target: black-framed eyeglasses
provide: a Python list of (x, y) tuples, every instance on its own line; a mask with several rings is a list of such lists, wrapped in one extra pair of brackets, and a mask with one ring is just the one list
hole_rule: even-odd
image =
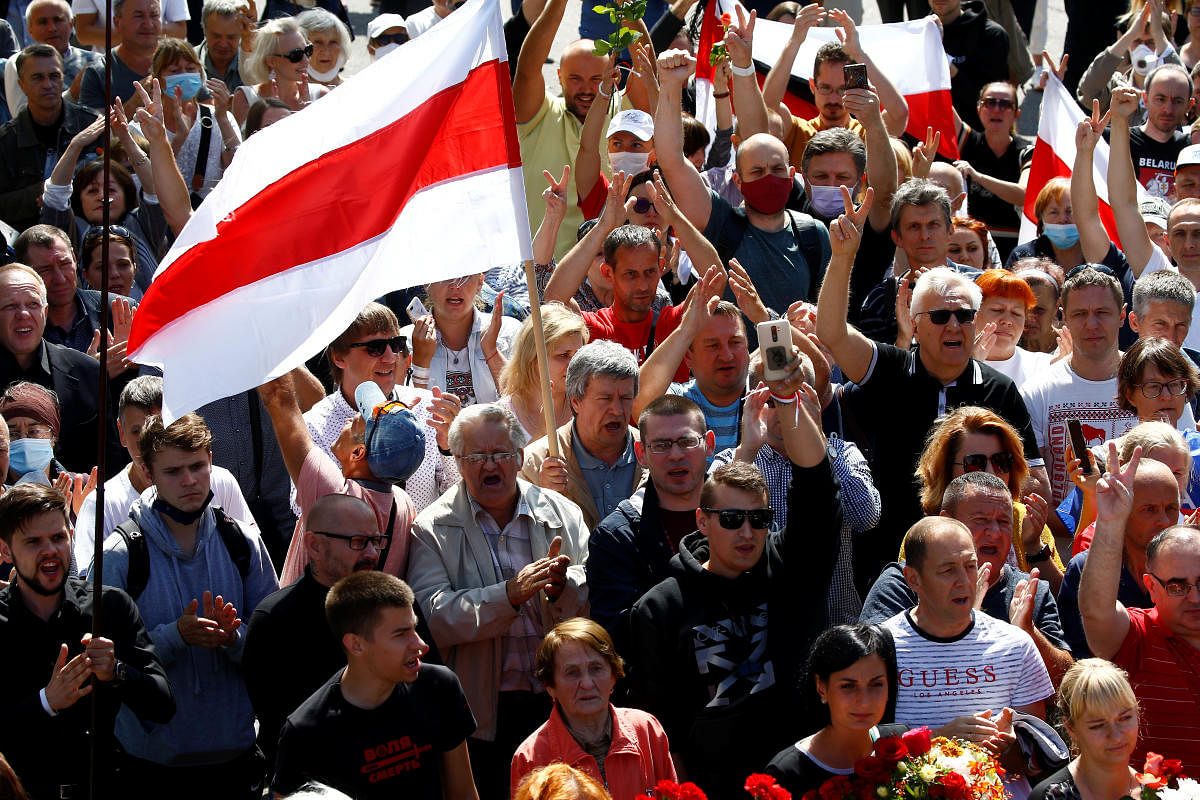
[(382, 47), (391, 44), (401, 45), (409, 41), (409, 37), (406, 33), (381, 34), (370, 41), (377, 47)]
[(283, 58), (294, 64), (300, 63), (303, 59), (311, 57), (314, 51), (314, 46), (310, 43), (303, 47), (294, 48), (285, 53), (274, 53), (273, 55)]
[(677, 445), (682, 451), (686, 451), (698, 448), (704, 443), (704, 437), (698, 436), (685, 436), (675, 439), (662, 439), (650, 441), (646, 446), (651, 453), (658, 454), (665, 454), (671, 452), (673, 448)]
[(741, 509), (719, 509), (705, 507), (701, 508), (705, 513), (716, 514), (721, 527), (731, 530), (736, 530), (742, 527), (744, 521), (748, 518), (751, 528), (756, 529), (768, 529), (774, 517), (774, 510), (770, 508), (745, 510)]
[(947, 324), (952, 316), (957, 320), (959, 324), (964, 326), (972, 323), (976, 316), (978, 310), (971, 308), (958, 308), (954, 309), (937, 309), (929, 311), (918, 312), (912, 315), (915, 318), (922, 315), (927, 315), (932, 323), (936, 325), (943, 325)]
[(1008, 474), (1012, 471), (1015, 461), (1015, 456), (1008, 452), (1000, 452), (989, 455), (979, 453), (964, 455), (961, 461), (956, 463), (964, 468), (964, 472), (979, 472), (985, 470), (989, 461), (996, 472)]
[(347, 535), (321, 531), (310, 530), (311, 533), (329, 538), (346, 541), (350, 550), (360, 551), (365, 550), (369, 543), (378, 550), (382, 550), (390, 540), (390, 536), (386, 535), (377, 535), (373, 536), (359, 535)]
[(349, 348), (362, 348), (369, 357), (376, 358), (381, 357), (389, 346), (396, 355), (407, 355), (408, 351), (407, 340), (405, 336), (399, 335), (393, 337), (372, 339), (367, 341), (350, 343)]
[[(108, 231), (109, 235), (123, 237), (130, 240), (134, 240), (134, 234), (127, 228), (120, 225), (108, 225)], [(86, 244), (93, 240), (100, 238), (104, 232), (104, 226), (94, 225), (86, 230), (83, 237), (83, 242)]]
[(990, 109), (1005, 110), (1009, 110), (1015, 108), (1015, 104), (1011, 99), (1005, 98), (986, 97), (980, 100), (980, 104), (986, 108)]
[(1160, 584), (1168, 596), (1176, 598), (1186, 597), (1190, 592), (1193, 587), (1200, 591), (1200, 579), (1195, 582), (1191, 582), (1181, 578), (1175, 578), (1164, 580), (1152, 573), (1147, 573), (1156, 581)]
[(1076, 266), (1066, 273), (1066, 279), (1070, 279), (1085, 269), (1091, 269), (1111, 277), (1116, 277), (1114, 271), (1105, 265), (1093, 263), (1086, 263)]
[(496, 453), (474, 453), (461, 456), (461, 459), (472, 465), (481, 466), (489, 462), (493, 462), (500, 466), (506, 465), (516, 459), (518, 455), (516, 452), (498, 452)]
[(1188, 391), (1190, 380), (1181, 378), (1182, 379), (1173, 379), (1165, 382), (1157, 381), (1149, 381), (1132, 385), (1138, 388), (1146, 399), (1154, 399), (1160, 397), (1165, 390), (1167, 397), (1173, 397), (1183, 395)]
[(635, 213), (641, 214), (645, 214), (652, 210), (656, 210), (655, 206), (648, 198), (636, 197), (632, 208)]

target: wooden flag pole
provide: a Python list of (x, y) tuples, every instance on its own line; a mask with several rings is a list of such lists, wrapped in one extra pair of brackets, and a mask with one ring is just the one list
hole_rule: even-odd
[(548, 354), (541, 314), (540, 302), (535, 275), (535, 267), (532, 260), (526, 260), (524, 264), (538, 356), (538, 369), (540, 381), (549, 455), (557, 458), (561, 458), (555, 433), (557, 427), (556, 418), (548, 370)]

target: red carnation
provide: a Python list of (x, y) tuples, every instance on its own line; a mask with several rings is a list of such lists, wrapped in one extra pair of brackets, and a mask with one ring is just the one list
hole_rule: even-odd
[(964, 777), (956, 772), (950, 772), (939, 778), (938, 783), (944, 787), (948, 800), (968, 800), (969, 796), (969, 792), (967, 783)]
[(1183, 777), (1182, 768), (1183, 770), (1181, 759), (1164, 759), (1161, 766), (1161, 776), (1170, 779)]
[(1143, 772), (1155, 775), (1160, 775), (1162, 766), (1164, 760), (1163, 756), (1152, 751), (1148, 751), (1144, 763)]
[(732, 23), (732, 17), (730, 13), (726, 12), (721, 14), (720, 19), (722, 25), (726, 27), (730, 27)]
[(679, 787), (678, 800), (708, 800), (703, 791), (695, 784), (690, 782), (684, 782)]
[(775, 784), (768, 788), (767, 800), (792, 800), (792, 796), (790, 792), (782, 786)]
[(910, 755), (917, 756), (923, 755), (931, 749), (931, 737), (930, 730), (926, 727), (922, 727), (916, 729), (910, 730), (902, 734), (901, 739), (906, 746)]
[(819, 789), (819, 793), (821, 800), (842, 800), (852, 793), (853, 787), (848, 777), (840, 775), (836, 775), (827, 780)]
[(770, 788), (777, 785), (776, 779), (772, 776), (760, 773), (755, 773), (747, 777), (744, 786), (744, 790), (758, 800), (767, 800), (770, 796)]
[(854, 766), (855, 773), (867, 781), (877, 784), (885, 781), (891, 776), (892, 766), (879, 757), (875, 756), (866, 756), (858, 761)]
[(802, 796), (801, 800), (820, 800), (820, 796), (817, 790), (809, 790)]
[(880, 758), (891, 766), (897, 763), (909, 755), (909, 752), (907, 747), (900, 737), (892, 736), (882, 738), (876, 741), (874, 748), (875, 755)]
[(666, 780), (660, 780), (655, 786), (655, 793), (659, 795), (665, 795), (673, 799), (680, 790), (680, 785), (672, 781)]

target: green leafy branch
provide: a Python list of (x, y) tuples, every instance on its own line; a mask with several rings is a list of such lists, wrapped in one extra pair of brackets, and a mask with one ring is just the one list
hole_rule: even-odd
[(620, 52), (627, 49), (643, 35), (627, 26), (623, 22), (643, 19), (646, 12), (647, 0), (630, 0), (625, 3), (614, 2), (610, 5), (599, 4), (592, 7), (593, 12), (608, 17), (613, 24), (620, 24), (620, 28), (606, 39), (596, 40), (593, 53), (601, 56)]

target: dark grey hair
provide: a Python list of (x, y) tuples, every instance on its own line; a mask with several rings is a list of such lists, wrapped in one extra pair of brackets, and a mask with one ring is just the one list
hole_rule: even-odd
[(163, 378), (149, 374), (132, 379), (121, 392), (118, 403), (118, 419), (128, 406), (132, 405), (149, 414), (154, 412), (162, 406), (163, 398)]
[(1189, 279), (1174, 270), (1162, 270), (1140, 278), (1134, 283), (1133, 302), (1133, 311), (1140, 317), (1145, 314), (1148, 304), (1152, 302), (1162, 302), (1175, 303), (1185, 308), (1190, 316), (1195, 304), (1196, 293)]
[(636, 359), (625, 347), (608, 340), (598, 340), (587, 344), (578, 350), (569, 363), (566, 374), (566, 394), (568, 401), (581, 398), (586, 394), (591, 379), (595, 376), (610, 377), (614, 379), (633, 379), (635, 394), (638, 386), (639, 369)]
[(208, 18), (213, 14), (227, 19), (236, 17), (244, 11), (248, 11), (248, 6), (245, 0), (204, 0), (201, 13), (201, 21), (202, 29), (206, 30)]
[(965, 499), (973, 489), (999, 494), (1011, 500), (1011, 494), (1008, 486), (1005, 482), (995, 475), (985, 471), (978, 471), (965, 473), (955, 478), (948, 484), (942, 500), (941, 511), (953, 516), (959, 503)]
[(807, 174), (811, 160), (816, 156), (832, 153), (847, 153), (852, 157), (860, 179), (865, 172), (867, 155), (864, 141), (861, 137), (844, 128), (835, 128), (818, 132), (810, 139), (802, 155), (802, 170)]
[(899, 221), (902, 210), (908, 206), (922, 206), (936, 204), (942, 211), (947, 231), (951, 230), (951, 200), (945, 189), (929, 180), (919, 179), (911, 179), (901, 184), (893, 195), (890, 210), (891, 227), (895, 230), (899, 231)]
[(513, 412), (507, 408), (495, 403), (470, 405), (457, 415), (451, 424), (448, 436), (449, 449), (456, 457), (465, 455), (463, 448), (464, 429), (479, 422), (500, 423), (506, 427), (512, 449), (516, 452), (521, 452), (526, 443), (526, 436)]

